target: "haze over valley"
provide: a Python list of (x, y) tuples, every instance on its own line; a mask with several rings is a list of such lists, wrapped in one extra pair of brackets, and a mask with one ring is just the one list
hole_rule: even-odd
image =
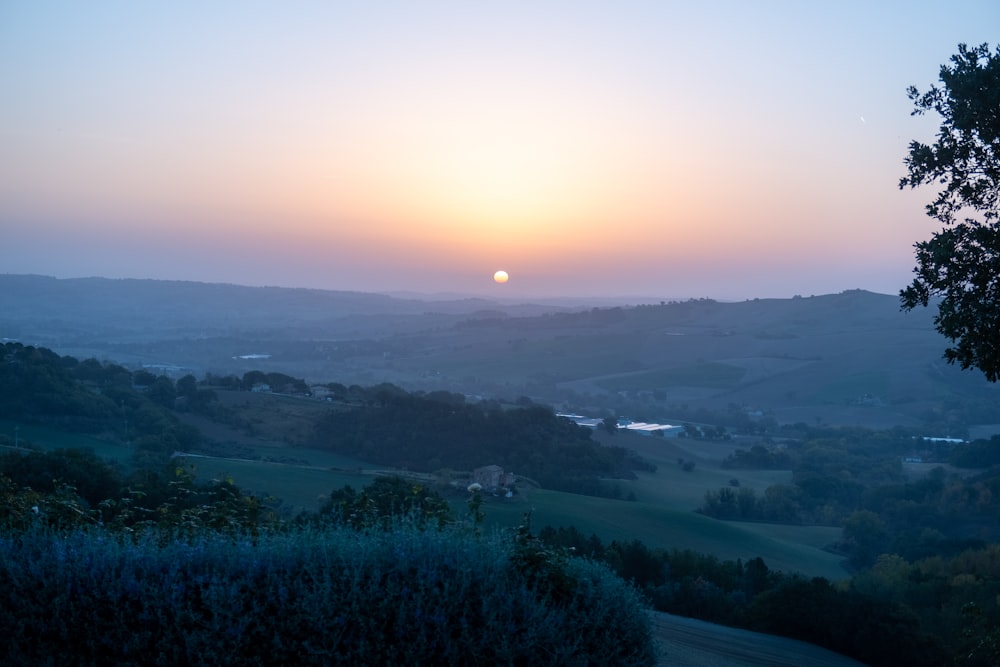
[(928, 436), (990, 435), (997, 422), (997, 387), (977, 373), (956, 368), (942, 359), (943, 339), (933, 330), (931, 310), (900, 312), (897, 297), (855, 290), (839, 294), (725, 303), (702, 299), (588, 307), (550, 301), (505, 303), (481, 298), (403, 299), (377, 294), (162, 281), (54, 278), (0, 275), (0, 334), (9, 339), (173, 375), (242, 374), (250, 370), (279, 371), (318, 384), (372, 385), (388, 381), (408, 389), (457, 391), (472, 396), (513, 399), (522, 395), (564, 409), (625, 416), (642, 421), (691, 420), (696, 410), (738, 409), (766, 414), (780, 423), (804, 422), (877, 427), (926, 427)]

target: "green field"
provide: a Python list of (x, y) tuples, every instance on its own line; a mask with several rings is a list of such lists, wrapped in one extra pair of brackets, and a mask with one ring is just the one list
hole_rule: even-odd
[[(790, 473), (782, 471), (736, 471), (719, 468), (718, 461), (726, 447), (625, 433), (598, 439), (634, 449), (659, 467), (655, 473), (640, 473), (635, 481), (609, 480), (608, 484), (617, 484), (624, 495), (634, 494), (636, 501), (613, 500), (521, 486), (521, 495), (511, 499), (488, 497), (484, 508), (487, 528), (516, 527), (528, 512), (535, 530), (545, 526), (574, 526), (587, 535), (594, 533), (604, 541), (638, 539), (651, 547), (689, 549), (726, 559), (762, 557), (770, 568), (836, 580), (847, 576), (838, 557), (822, 549), (839, 537), (839, 528), (795, 526), (718, 521), (695, 513), (706, 491), (725, 486), (735, 477), (743, 487), (761, 492), (770, 485), (790, 481)], [(229, 477), (243, 489), (276, 499), (279, 509), (287, 515), (316, 510), (331, 491), (350, 485), (358, 489), (370, 483), (375, 475), (393, 473), (360, 461), (317, 450), (262, 444), (255, 448), (258, 456), (297, 461), (293, 464), (259, 460), (191, 456), (176, 460), (192, 467), (198, 479), (204, 481)], [(132, 453), (126, 446), (84, 435), (72, 434), (37, 426), (19, 425), (20, 442), (46, 449), (73, 447), (89, 448), (102, 457), (126, 463)], [(458, 491), (448, 496), (457, 517), (466, 512), (464, 492)], [(694, 470), (686, 473), (676, 462), (679, 457), (697, 462)], [(13, 441), (14, 423), (0, 421), (0, 434), (8, 434)], [(699, 446), (704, 446), (704, 456), (699, 456)]]
[[(822, 544), (832, 541), (839, 533), (839, 529), (783, 526), (783, 531), (770, 536), (768, 525), (718, 521), (689, 511), (673, 510), (658, 504), (620, 501), (541, 490), (516, 503), (493, 502), (486, 505), (485, 510), (488, 520), (502, 526), (516, 525), (526, 511), (531, 511), (533, 526), (574, 526), (586, 535), (593, 533), (605, 541), (613, 540), (626, 541), (637, 539), (652, 547), (689, 549), (727, 559), (762, 557), (772, 569), (794, 572), (836, 580), (847, 576), (838, 556), (822, 550)], [(827, 534), (832, 539), (823, 542)], [(801, 532), (804, 542), (796, 535)]]
[[(831, 527), (794, 526), (718, 521), (693, 512), (702, 500), (706, 490), (727, 486), (730, 479), (739, 478), (741, 486), (762, 492), (768, 485), (791, 481), (790, 473), (783, 471), (734, 471), (717, 468), (709, 461), (699, 463), (693, 472), (685, 472), (676, 464), (676, 449), (671, 440), (623, 433), (620, 444), (643, 449), (642, 454), (659, 466), (656, 473), (642, 473), (636, 481), (616, 481), (624, 494), (635, 493), (636, 502), (593, 497), (527, 487), (514, 499), (487, 497), (484, 509), (487, 527), (507, 528), (517, 526), (529, 511), (534, 529), (546, 526), (575, 526), (586, 535), (593, 533), (605, 541), (638, 539), (652, 547), (690, 549), (726, 559), (762, 557), (771, 568), (837, 580), (847, 576), (839, 557), (822, 549), (839, 537), (839, 529)], [(357, 488), (367, 485), (379, 471), (369, 465), (312, 450), (279, 450), (309, 461), (311, 467), (229, 459), (187, 458), (202, 480), (230, 476), (239, 486), (281, 499), (285, 511), (315, 510), (326, 494), (347, 484)], [(466, 509), (464, 494), (450, 497), (456, 517), (464, 515)]]
[(38, 448), (48, 450), (67, 448), (86, 449), (92, 450), (98, 457), (124, 462), (131, 456), (131, 451), (126, 445), (83, 434), (68, 432), (44, 426), (16, 423), (9, 420), (0, 420), (0, 442), (8, 442), (11, 447), (17, 439), (21, 448)]
[(196, 477), (201, 481), (230, 477), (240, 487), (259, 494), (265, 494), (281, 501), (280, 508), (294, 515), (302, 511), (315, 511), (323, 500), (331, 491), (350, 485), (357, 489), (370, 483), (373, 476), (355, 472), (351, 472), (329, 468), (299, 466), (257, 461), (193, 457), (186, 457), (183, 462), (193, 466)]
[[(633, 484), (640, 491), (648, 489), (650, 500), (631, 502), (530, 488), (521, 496), (511, 500), (488, 497), (484, 507), (486, 527), (505, 528), (518, 526), (528, 512), (535, 530), (544, 526), (574, 526), (587, 535), (594, 533), (604, 541), (637, 539), (652, 547), (689, 549), (726, 559), (762, 557), (772, 569), (791, 571), (834, 579), (847, 577), (838, 557), (821, 549), (839, 536), (839, 529), (826, 527), (806, 527), (719, 521), (697, 514), (690, 508), (697, 493), (699, 501), (706, 488), (695, 485), (673, 485), (653, 474)], [(229, 476), (241, 487), (280, 498), (285, 511), (316, 510), (326, 494), (345, 485), (361, 488), (371, 482), (374, 471), (356, 472), (249, 461), (189, 457), (186, 462), (193, 464), (198, 477), (205, 480)], [(466, 510), (464, 497), (456, 497), (451, 502), (456, 516), (463, 516)], [(702, 472), (702, 479), (711, 480), (715, 473)]]

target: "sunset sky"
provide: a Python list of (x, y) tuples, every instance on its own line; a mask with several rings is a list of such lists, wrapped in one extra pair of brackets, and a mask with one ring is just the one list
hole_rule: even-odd
[[(857, 288), (893, 294), (910, 281), (914, 244), (935, 229), (922, 211), (931, 191), (898, 191), (908, 141), (932, 140), (939, 119), (911, 117), (905, 87), (927, 88), (959, 45), (1000, 40), (1000, 4), (997, 0), (614, 2), (498, 2), (2, 2), (0, 13), (0, 273), (151, 278), (367, 291), (452, 292), (504, 297), (636, 295), (653, 298), (709, 297), (723, 299), (822, 294)], [(498, 268), (511, 276), (503, 286), (491, 280)]]

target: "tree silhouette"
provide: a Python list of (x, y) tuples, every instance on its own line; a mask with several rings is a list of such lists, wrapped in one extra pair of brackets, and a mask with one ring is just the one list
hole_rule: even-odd
[(934, 183), (943, 187), (926, 209), (927, 215), (942, 223), (942, 227), (930, 240), (916, 243), (916, 279), (899, 293), (903, 310), (929, 305), (931, 299), (939, 297), (935, 328), (954, 343), (943, 354), (950, 363), (959, 363), (963, 369), (979, 368), (992, 383), (1000, 378), (1000, 205), (1000, 46), (992, 54), (986, 43), (972, 49), (960, 43), (959, 52), (940, 68), (941, 87), (933, 86), (923, 94), (911, 85), (907, 94), (914, 103), (913, 116), (935, 111), (943, 119), (934, 145), (911, 141), (905, 162), (909, 173), (899, 181), (900, 190)]

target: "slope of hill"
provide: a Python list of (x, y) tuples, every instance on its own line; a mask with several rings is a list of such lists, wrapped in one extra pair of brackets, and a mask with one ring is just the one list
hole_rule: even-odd
[(802, 665), (814, 667), (861, 667), (862, 663), (814, 645), (791, 639), (723, 626), (685, 617), (651, 612), (654, 635), (659, 651), (658, 665), (674, 667), (757, 667), (764, 665), (775, 667), (798, 667)]

